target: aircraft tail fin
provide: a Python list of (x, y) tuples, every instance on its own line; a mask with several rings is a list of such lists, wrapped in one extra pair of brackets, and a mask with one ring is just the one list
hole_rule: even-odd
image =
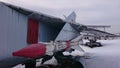
[(66, 17), (67, 16), (64, 16), (66, 21), (69, 22), (75, 23), (76, 21), (76, 13), (73, 11), (70, 15)]

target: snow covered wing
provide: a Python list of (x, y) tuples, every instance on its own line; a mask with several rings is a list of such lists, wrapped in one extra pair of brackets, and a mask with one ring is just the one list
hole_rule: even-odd
[(88, 28), (82, 32), (85, 33), (94, 34), (96, 36), (101, 36), (114, 37), (118, 37), (120, 36), (110, 33), (108, 33), (108, 32), (95, 29), (91, 28)]

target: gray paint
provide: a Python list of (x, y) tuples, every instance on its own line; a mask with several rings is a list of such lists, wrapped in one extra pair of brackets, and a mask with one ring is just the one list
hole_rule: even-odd
[(69, 23), (66, 23), (56, 38), (56, 41), (67, 41), (71, 40), (79, 35), (79, 32), (74, 29)]
[(12, 52), (22, 48), (26, 46), (27, 45), (26, 41), (27, 35), (27, 17), (19, 13), (18, 12), (11, 9), (4, 5), (5, 4), (0, 3), (0, 59), (10, 56), (11, 56), (11, 54)]

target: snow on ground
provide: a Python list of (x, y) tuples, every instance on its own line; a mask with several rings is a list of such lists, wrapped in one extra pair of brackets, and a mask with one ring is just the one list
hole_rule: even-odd
[[(83, 48), (84, 51), (88, 53), (87, 54), (91, 57), (89, 59), (81, 58), (81, 60), (80, 60), (83, 64), (85, 68), (120, 68), (120, 40), (101, 40), (97, 41), (102, 43), (101, 44), (104, 46), (100, 47), (90, 48), (85, 46), (81, 46), (79, 47)], [(84, 40), (84, 44), (86, 41), (87, 40)]]
[[(81, 57), (81, 61), (80, 59), (81, 62), (84, 66), (84, 68), (120, 68), (120, 40), (100, 40), (97, 42), (102, 42), (100, 43), (104, 46), (100, 47), (91, 48), (84, 46), (80, 46), (87, 54), (87, 55), (91, 57), (89, 58), (87, 58)], [(23, 67), (19, 67), (19, 65), (13, 68), (25, 68)], [(53, 62), (53, 58), (52, 61), (49, 62), (49, 60), (47, 64), (51, 62), (51, 63), (55, 63), (57, 62)], [(37, 62), (37, 66), (41, 65), (40, 64), (40, 62)], [(86, 40), (83, 41), (84, 43), (89, 41)], [(79, 50), (82, 50), (80, 49), (79, 48), (80, 47), (76, 47), (74, 48), (78, 48), (77, 50), (79, 49)]]

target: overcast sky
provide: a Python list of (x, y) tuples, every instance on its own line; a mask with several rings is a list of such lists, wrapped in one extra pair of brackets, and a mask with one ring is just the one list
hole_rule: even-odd
[(26, 8), (30, 9), (50, 15), (64, 19), (64, 18), (63, 14), (64, 15), (68, 16), (72, 11), (75, 11), (77, 15), (77, 19), (76, 21), (82, 24), (97, 25), (112, 25), (112, 28), (108, 30), (114, 33), (118, 33), (118, 32), (120, 33), (120, 5), (120, 0), (0, 0), (3, 1)]

